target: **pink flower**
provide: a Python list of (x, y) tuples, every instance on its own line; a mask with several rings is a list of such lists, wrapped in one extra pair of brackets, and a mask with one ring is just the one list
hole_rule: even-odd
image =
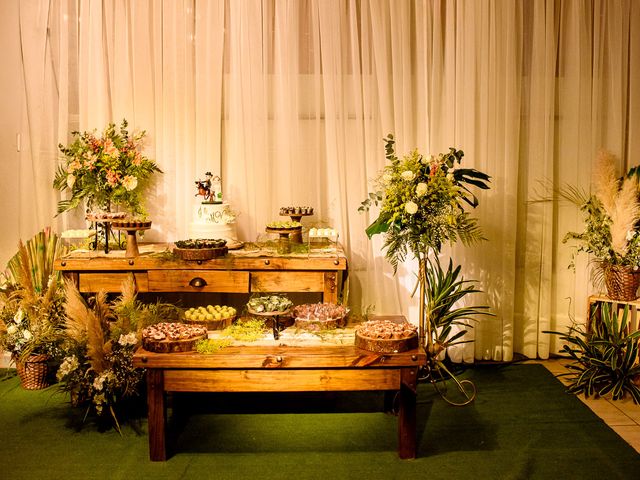
[(115, 157), (119, 155), (119, 151), (115, 146), (112, 140), (107, 138), (104, 142), (103, 151), (103, 153), (109, 156)]
[(133, 159), (132, 162), (133, 165), (137, 166), (141, 165), (142, 161), (142, 156), (140, 152), (139, 151), (135, 151), (135, 154)]
[(118, 182), (120, 178), (120, 174), (111, 170), (107, 170), (106, 175), (106, 177), (107, 181), (110, 186), (115, 186)]

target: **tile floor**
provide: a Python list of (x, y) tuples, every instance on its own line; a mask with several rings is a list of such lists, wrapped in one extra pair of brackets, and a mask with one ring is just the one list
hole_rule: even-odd
[[(640, 453), (640, 405), (635, 405), (631, 399), (627, 399), (614, 401), (606, 398), (598, 398), (596, 399), (592, 397), (588, 399), (581, 395), (579, 398), (595, 413), (601, 418), (628, 443), (637, 451)], [(551, 359), (540, 362), (550, 371), (555, 374), (563, 373), (567, 371), (565, 367), (567, 360), (561, 359)], [(563, 381), (560, 377), (558, 380)]]

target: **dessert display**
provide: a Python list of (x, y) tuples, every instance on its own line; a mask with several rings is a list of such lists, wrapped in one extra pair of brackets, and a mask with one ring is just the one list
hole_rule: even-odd
[(412, 349), (417, 348), (418, 342), (417, 327), (405, 321), (401, 322), (396, 322), (385, 319), (379, 320), (371, 320), (363, 323), (356, 328), (355, 337), (355, 343), (356, 347), (375, 352), (382, 353), (396, 353)]
[(296, 206), (298, 207), (291, 206), (287, 207), (280, 207), (280, 216), (304, 216), (313, 215), (313, 207), (309, 207), (305, 206), (304, 207)]
[(242, 246), (238, 241), (235, 219), (237, 215), (231, 210), (229, 204), (223, 201), (220, 176), (213, 177), (211, 172), (206, 172), (206, 180), (197, 180), (195, 181), (198, 192), (195, 197), (202, 196), (202, 201), (197, 203), (193, 207), (192, 216), (192, 220), (189, 226), (189, 236), (192, 238), (218, 238), (226, 240), (229, 247)]
[(91, 212), (86, 214), (86, 219), (93, 222), (100, 222), (111, 221), (119, 219), (122, 219), (126, 217), (126, 212)]
[(299, 221), (273, 221), (266, 224), (267, 229), (276, 230), (290, 230), (301, 229), (302, 225)]
[(197, 341), (202, 339), (207, 338), (207, 329), (200, 325), (188, 325), (181, 323), (173, 323), (164, 322), (146, 327), (142, 331), (142, 345), (145, 350), (158, 353), (163, 353), (184, 352), (193, 350)]
[(209, 330), (219, 330), (227, 327), (231, 325), (236, 316), (236, 309), (230, 306), (214, 305), (206, 305), (208, 306), (192, 307), (185, 311), (185, 321), (189, 324), (199, 324), (204, 326)]
[(112, 228), (119, 229), (147, 229), (151, 227), (152, 221), (144, 221), (129, 219), (123, 218), (125, 219), (118, 219), (112, 221)]
[(262, 296), (251, 298), (247, 304), (248, 309), (250, 313), (255, 314), (269, 315), (276, 314), (286, 314), (293, 304), (287, 297), (276, 295), (268, 295), (266, 296)]
[(331, 228), (319, 228), (313, 227), (309, 229), (309, 237), (335, 237), (337, 236), (337, 232), (335, 229)]
[(327, 330), (345, 326), (348, 309), (342, 305), (330, 303), (316, 303), (314, 304), (305, 304), (294, 307), (292, 314), (295, 320), (295, 326), (305, 330), (314, 331)]
[(222, 239), (190, 239), (186, 240), (179, 240), (175, 242), (174, 254), (179, 258), (183, 260), (197, 260), (195, 261), (208, 260), (225, 255), (228, 251), (226, 244), (226, 240)]
[(277, 341), (282, 326), (279, 322), (280, 316), (288, 314), (290, 309), (293, 304), (287, 297), (276, 295), (269, 295), (267, 296), (263, 296), (251, 298), (247, 304), (247, 308), (250, 314), (259, 316), (270, 317), (273, 332), (273, 336)]

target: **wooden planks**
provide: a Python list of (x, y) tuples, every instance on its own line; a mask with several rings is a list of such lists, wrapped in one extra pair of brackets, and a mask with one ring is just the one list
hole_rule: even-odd
[(305, 272), (297, 271), (293, 272), (285, 271), (272, 271), (251, 272), (251, 292), (324, 292), (324, 272)]
[(251, 370), (165, 370), (164, 388), (167, 391), (206, 392), (214, 391), (219, 392), (290, 392), (315, 391), (391, 390), (400, 388), (400, 373), (398, 369), (273, 369), (255, 369)]
[(101, 272), (99, 273), (83, 273), (77, 274), (79, 292), (96, 292), (100, 291), (109, 292), (122, 292), (122, 285), (127, 279), (133, 273), (137, 291), (141, 292), (145, 292), (149, 291), (149, 284), (146, 272), (132, 272), (114, 273)]

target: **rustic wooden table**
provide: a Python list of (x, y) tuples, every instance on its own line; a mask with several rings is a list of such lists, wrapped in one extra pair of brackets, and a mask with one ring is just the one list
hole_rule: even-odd
[(133, 274), (138, 292), (210, 292), (233, 293), (276, 292), (315, 292), (323, 294), (323, 301), (336, 303), (342, 282), (347, 270), (347, 260), (341, 247), (332, 252), (312, 252), (308, 254), (275, 255), (261, 250), (252, 251), (244, 249), (231, 251), (224, 257), (203, 261), (186, 261), (170, 258), (164, 253), (173, 246), (165, 244), (140, 245), (140, 255), (134, 258), (127, 258), (124, 251), (113, 251), (108, 254), (101, 252), (76, 250), (56, 261), (55, 268), (74, 281), (81, 292), (118, 292), (128, 275)]
[(416, 454), (416, 391), (418, 367), (425, 363), (425, 352), (421, 348), (401, 353), (380, 354), (362, 350), (351, 345), (327, 345), (306, 347), (260, 346), (227, 347), (214, 354), (180, 353), (162, 354), (149, 352), (141, 348), (134, 354), (134, 366), (146, 368), (147, 384), (148, 418), (150, 458), (153, 462), (167, 460), (166, 443), (166, 392), (237, 392), (370, 391), (399, 391), (398, 436), (398, 452), (401, 459), (414, 458)]

